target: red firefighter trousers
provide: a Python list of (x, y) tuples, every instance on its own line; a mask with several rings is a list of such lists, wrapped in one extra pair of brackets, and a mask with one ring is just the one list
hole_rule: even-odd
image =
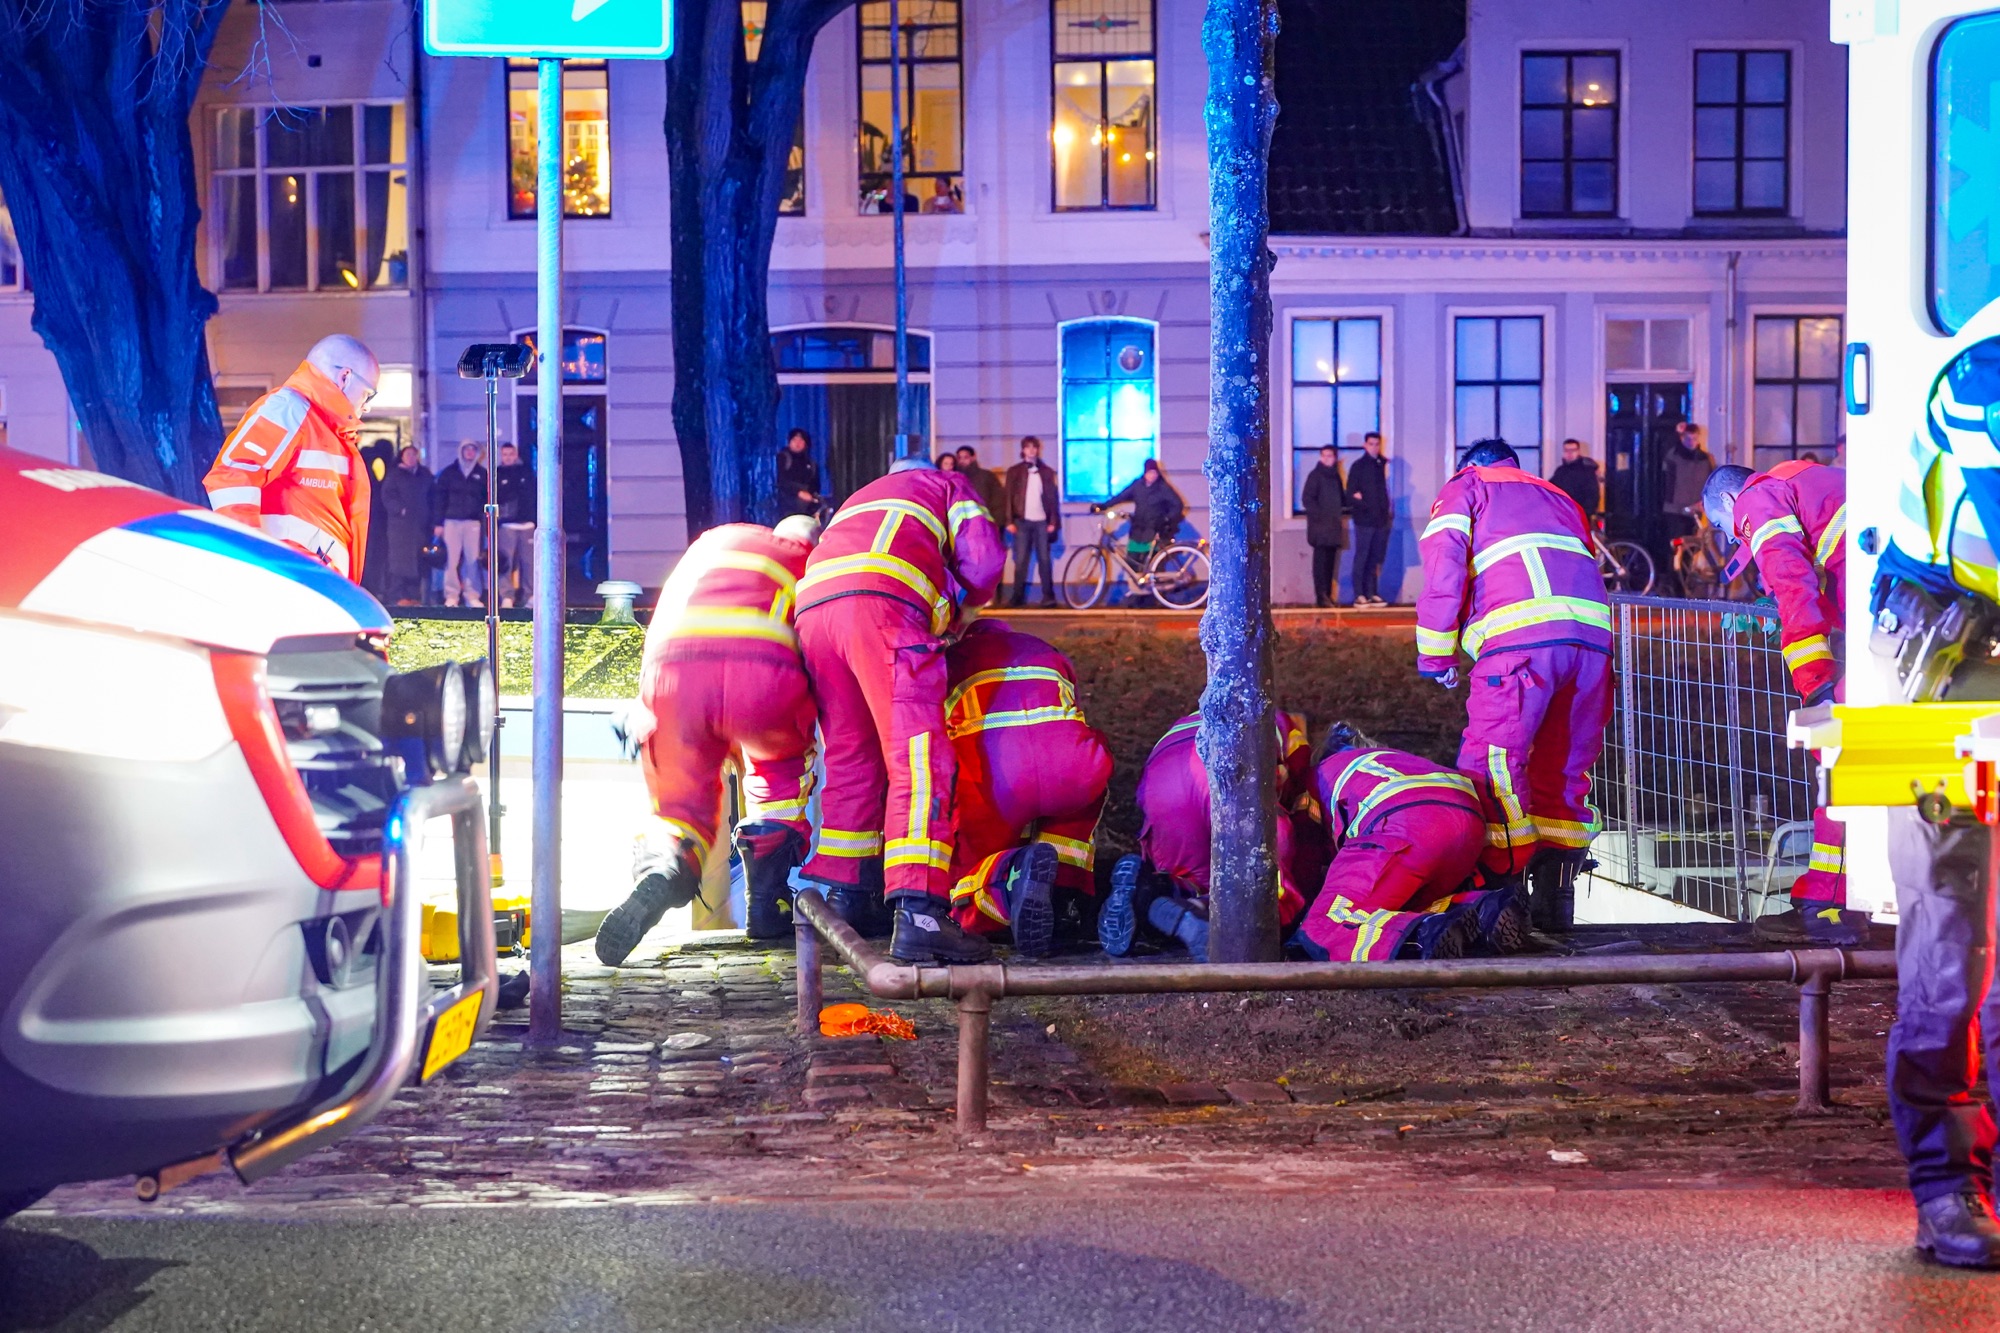
[(1102, 736), (1083, 722), (1061, 721), (977, 732), (957, 739), (956, 839), (951, 870), (953, 913), (963, 927), (983, 932), (996, 931), (1010, 924), (1005, 891), (1016, 853), (1038, 841), (1052, 845), (1058, 858), (1057, 884), (1089, 895), (1094, 891), (1093, 836), (1106, 798), (1112, 764)]
[(943, 641), (930, 631), (926, 613), (891, 596), (857, 593), (821, 602), (797, 614), (797, 627), (823, 734), (827, 778), (821, 801), (819, 841), (804, 873), (825, 883), (858, 884), (863, 860), (883, 857), (885, 892), (891, 896), (921, 895), (942, 901), (949, 900), (956, 759), (944, 725), (948, 678)]
[(704, 858), (717, 836), (721, 814), (723, 765), (734, 755), (742, 761), (745, 820), (784, 823), (810, 836), (805, 807), (810, 793), (815, 713), (805, 674), (794, 654), (777, 645), (731, 641), (724, 647), (721, 641), (661, 661), (647, 702), (657, 725), (642, 749), (643, 769), (656, 814), (677, 836), (694, 839)]
[(1482, 864), (1497, 873), (1522, 870), (1537, 849), (1585, 849), (1595, 829), (1596, 813), (1588, 804), (1589, 770), (1600, 755), (1613, 704), (1610, 657), (1570, 643), (1492, 653), (1472, 665), (1467, 719), (1457, 767), (1472, 778), (1486, 805), (1489, 838)]
[[(1822, 806), (1813, 811), (1813, 839), (1808, 870), (1793, 884), (1790, 894), (1794, 906), (1806, 913), (1829, 908), (1845, 908), (1847, 899), (1844, 865), (1844, 825), (1830, 817)], [(1844, 703), (1845, 692), (1843, 680), (1835, 688), (1835, 701)]]
[(1335, 961), (1376, 961), (1394, 958), (1403, 941), (1428, 912), (1443, 909), (1477, 868), (1488, 835), (1483, 815), (1467, 806), (1425, 802), (1387, 811), (1367, 832), (1351, 835), (1335, 854), (1320, 891), (1305, 915), (1303, 931)]

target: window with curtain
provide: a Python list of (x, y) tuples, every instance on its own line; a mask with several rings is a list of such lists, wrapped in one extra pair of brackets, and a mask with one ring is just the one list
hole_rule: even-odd
[(1060, 331), (1062, 435), (1061, 466), (1065, 499), (1101, 502), (1139, 476), (1145, 460), (1158, 455), (1158, 404), (1156, 374), (1156, 326), (1146, 321), (1116, 318), (1084, 321), (1063, 326)]
[(1516, 450), (1524, 471), (1541, 476), (1543, 439), (1543, 318), (1532, 316), (1462, 316), (1455, 318), (1454, 349), (1455, 438), (1459, 460), (1473, 444), (1485, 439), (1502, 438)]
[(1292, 321), (1291, 384), (1292, 514), (1302, 514), (1301, 496), (1306, 478), (1318, 462), (1318, 450), (1332, 444), (1338, 451), (1343, 477), (1354, 460), (1362, 455), (1363, 436), (1381, 429), (1382, 321), (1372, 317), (1299, 318)]
[(1524, 217), (1611, 217), (1617, 212), (1619, 55), (1614, 52), (1529, 52), (1522, 56), (1521, 159), (1521, 212)]
[[(951, 213), (963, 210), (961, 25), (959, 0), (904, 0), (899, 6), (903, 170), (907, 212)], [(888, 3), (879, 0), (859, 6), (860, 117), (860, 212), (891, 212), (892, 157), (891, 50)]]
[(1703, 215), (1782, 215), (1787, 212), (1790, 120), (1790, 55), (1788, 51), (1697, 51), (1695, 53), (1694, 212)]
[(2000, 219), (1996, 219), (1997, 196), (1992, 182), (1996, 154), (1995, 136), (2000, 133), (2000, 15), (1989, 14), (1962, 19), (1944, 30), (1933, 56), (1929, 129), (1931, 158), (1929, 276), (1931, 313), (1942, 332), (1955, 333), (2000, 293)]
[[(802, 107), (787, 160), (785, 176), (778, 211), (782, 215), (803, 215), (806, 211), (806, 192), (804, 167), (805, 147), (805, 125)], [(741, 13), (746, 60), (754, 65), (760, 56), (768, 8), (767, 0), (741, 0)]]
[(1152, 0), (1052, 0), (1053, 115), (1051, 127), (1054, 207), (1058, 210), (1141, 209), (1156, 206), (1156, 164), (1155, 24)]
[(405, 287), (408, 279), (408, 180), (404, 106), (354, 104), (305, 107), (231, 106), (217, 111), (213, 204), (220, 284), (224, 290), (358, 290)]
[(1754, 466), (1761, 471), (1784, 461), (1812, 455), (1816, 461), (1832, 464), (1838, 439), (1844, 430), (1844, 407), (1841, 396), (1843, 322), (1840, 316), (1758, 315), (1754, 327), (1752, 444)]
[[(565, 61), (563, 68), (563, 151), (561, 182), (565, 218), (609, 217), (611, 213), (611, 167), (608, 108), (608, 65), (602, 61)], [(509, 218), (530, 219), (536, 215), (536, 193), (538, 77), (535, 60), (510, 59), (507, 64)]]

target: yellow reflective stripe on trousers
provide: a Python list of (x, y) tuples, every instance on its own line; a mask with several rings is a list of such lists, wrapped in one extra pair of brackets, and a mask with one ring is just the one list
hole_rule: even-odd
[(1794, 516), (1784, 515), (1777, 518), (1769, 520), (1755, 530), (1750, 539), (1751, 548), (1753, 555), (1760, 553), (1763, 545), (1780, 534), (1788, 532), (1796, 534), (1803, 539), (1805, 535), (1804, 528)]
[(1844, 502), (1837, 510), (1817, 541), (1815, 552), (1815, 563), (1822, 568), (1829, 564), (1833, 555), (1838, 551), (1844, 536), (1846, 517), (1846, 506)]
[(947, 734), (952, 739), (993, 730), (1066, 721), (1084, 722), (1084, 715), (1077, 709), (1058, 705), (1034, 709), (1003, 711), (978, 715), (948, 726)]
[(1356, 811), (1353, 822), (1358, 825), (1386, 801), (1411, 792), (1426, 789), (1451, 790), (1476, 798), (1476, 790), (1470, 779), (1461, 774), (1429, 774), (1403, 777), (1385, 783), (1369, 794), (1360, 804)]
[(1537, 816), (1532, 820), (1538, 836), (1544, 841), (1567, 847), (1583, 848), (1588, 846), (1596, 830), (1594, 824), (1547, 818)]
[(1035, 836), (1034, 841), (1050, 845), (1055, 849), (1060, 862), (1086, 870), (1091, 869), (1094, 863), (1094, 846), (1090, 841), (1070, 838), (1041, 832)]
[(745, 822), (755, 822), (766, 819), (783, 820), (802, 819), (806, 815), (809, 801), (804, 798), (790, 800), (776, 801), (765, 803), (746, 798)]
[(685, 822), (667, 817), (656, 817), (657, 823), (675, 839), (691, 842), (696, 846), (696, 862), (705, 862), (709, 855), (712, 847), (711, 840)]
[(1457, 531), (1470, 538), (1472, 534), (1471, 516), (1462, 514), (1443, 514), (1432, 518), (1420, 536), (1420, 541), (1442, 532)]
[(1810, 663), (1823, 660), (1830, 661), (1833, 657), (1828, 639), (1823, 636), (1812, 635), (1782, 647), (1781, 652), (1788, 668), (1795, 670)]
[(852, 831), (821, 827), (816, 849), (821, 855), (852, 858), (866, 858), (881, 854), (884, 846), (883, 834), (878, 831)]
[(701, 637), (742, 638), (765, 640), (791, 646), (796, 645), (796, 633), (789, 623), (766, 614), (762, 609), (734, 607), (699, 607), (684, 610), (673, 617), (665, 628), (671, 638)]
[(1070, 682), (1060, 671), (1049, 667), (1023, 666), (991, 669), (977, 673), (965, 679), (948, 694), (945, 704), (947, 719), (953, 719), (969, 696), (981, 686), (1024, 681), (1046, 681), (1056, 685), (1061, 702), (1065, 705), (1074, 705), (1074, 693)]
[(914, 864), (942, 870), (950, 868), (951, 850), (947, 844), (926, 839), (889, 839), (885, 846), (885, 868)]
[(906, 836), (889, 839), (885, 845), (885, 866), (920, 864), (942, 869), (949, 867), (951, 851), (948, 845), (929, 839), (928, 832), (933, 795), (931, 764), (931, 733), (920, 732), (908, 737), (908, 761), (910, 772), (910, 794)]
[(1508, 753), (1504, 747), (1488, 745), (1488, 772), (1492, 790), (1501, 807), (1506, 820), (1501, 824), (1487, 823), (1489, 845), (1510, 847), (1519, 841), (1532, 841), (1536, 832), (1535, 822), (1526, 815), (1514, 790), (1508, 764)]
[(811, 569), (798, 583), (798, 595), (802, 598), (824, 583), (852, 574), (872, 574), (889, 578), (906, 586), (932, 610), (932, 632), (941, 632), (950, 619), (952, 607), (950, 601), (942, 596), (924, 573), (908, 562), (893, 556), (872, 552), (864, 552), (833, 558)]
[(1610, 610), (1606, 603), (1576, 597), (1545, 597), (1513, 603), (1488, 612), (1464, 632), (1464, 646), (1469, 653), (1476, 654), (1486, 641), (1499, 635), (1545, 623), (1564, 622), (1580, 623), (1609, 632), (1611, 627)]
[(1837, 875), (1842, 874), (1844, 870), (1844, 847), (1815, 842), (1812, 847), (1808, 864), (1808, 871)]
[(1569, 535), (1553, 533), (1526, 533), (1503, 539), (1484, 548), (1474, 555), (1472, 565), (1475, 573), (1482, 573), (1501, 560), (1517, 555), (1525, 556), (1530, 552), (1546, 549), (1562, 550), (1591, 559), (1591, 553), (1581, 541)]
[(1355, 929), (1356, 935), (1348, 961), (1368, 961), (1372, 951), (1379, 942), (1386, 927), (1398, 914), (1394, 910), (1380, 909), (1365, 911), (1358, 909), (1347, 897), (1336, 895), (1324, 916), (1337, 924)]

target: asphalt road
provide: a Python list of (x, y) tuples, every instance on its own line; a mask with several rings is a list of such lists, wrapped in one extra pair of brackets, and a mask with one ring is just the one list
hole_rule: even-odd
[(1167, 1187), (1095, 1198), (1039, 1191), (964, 1201), (895, 1201), (849, 1206), (777, 1205), (441, 1210), (196, 1219), (26, 1218), (0, 1229), (0, 1330), (418, 1330), (433, 1333), (563, 1330), (743, 1333), (766, 1330), (1140, 1331), (1213, 1330), (1863, 1330), (2000, 1328), (2000, 1277), (1937, 1270), (1911, 1256), (1908, 1201), (1888, 1192), (1743, 1190), (1633, 1191), (1392, 1191), (1221, 1197)]

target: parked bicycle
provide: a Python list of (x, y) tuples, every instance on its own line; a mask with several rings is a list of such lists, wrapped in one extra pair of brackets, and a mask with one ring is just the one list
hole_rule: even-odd
[(1696, 525), (1695, 533), (1673, 540), (1673, 569), (1683, 597), (1694, 599), (1746, 599), (1751, 595), (1753, 575), (1748, 569), (1734, 581), (1724, 579), (1726, 543), (1701, 510), (1697, 508), (1690, 512)]
[(1210, 563), (1205, 539), (1194, 543), (1175, 541), (1161, 545), (1146, 559), (1136, 564), (1128, 554), (1124, 543), (1113, 538), (1129, 506), (1106, 508), (1098, 541), (1077, 547), (1065, 560), (1059, 582), (1062, 601), (1073, 610), (1089, 609), (1100, 604), (1118, 573), (1134, 592), (1148, 592), (1158, 604), (1169, 609), (1186, 610), (1204, 606), (1209, 596)]
[(1652, 591), (1656, 576), (1655, 563), (1650, 553), (1638, 543), (1626, 540), (1606, 541), (1603, 516), (1599, 515), (1590, 519), (1590, 535), (1592, 550), (1608, 591), (1642, 595)]

